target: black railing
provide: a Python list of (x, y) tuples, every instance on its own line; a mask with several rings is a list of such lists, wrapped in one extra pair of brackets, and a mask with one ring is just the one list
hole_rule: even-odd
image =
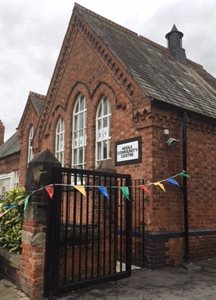
[[(130, 275), (131, 271), (131, 232), (132, 227), (131, 208), (133, 201), (125, 200), (120, 188), (124, 186), (132, 187), (130, 175), (115, 174), (77, 169), (59, 168), (53, 169), (53, 182), (55, 185), (55, 191), (53, 201), (50, 201), (48, 225), (47, 238), (45, 280), (45, 296), (56, 294), (75, 288), (77, 288), (98, 282), (125, 277)], [(101, 186), (106, 187), (109, 197), (105, 197), (97, 188)], [(85, 196), (82, 194), (85, 190)]]

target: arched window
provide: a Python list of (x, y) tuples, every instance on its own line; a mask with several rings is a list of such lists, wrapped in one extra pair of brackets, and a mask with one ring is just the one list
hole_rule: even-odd
[(29, 133), (28, 140), (28, 157), (27, 161), (28, 163), (34, 158), (33, 149), (32, 143), (33, 143), (34, 130), (33, 126), (32, 126)]
[(57, 159), (58, 159), (62, 166), (63, 164), (64, 166), (64, 135), (65, 131), (64, 126), (64, 122), (62, 118), (61, 117), (58, 121), (56, 128), (55, 141), (55, 155)]
[(86, 113), (87, 115), (86, 101), (83, 95), (80, 94), (77, 99), (75, 105), (73, 113), (73, 126), (72, 147), (72, 166), (75, 168), (82, 168), (84, 169), (86, 165)]
[(96, 116), (96, 166), (97, 166), (99, 162), (111, 158), (110, 144), (111, 140), (111, 111), (110, 104), (106, 96), (103, 96), (98, 106)]

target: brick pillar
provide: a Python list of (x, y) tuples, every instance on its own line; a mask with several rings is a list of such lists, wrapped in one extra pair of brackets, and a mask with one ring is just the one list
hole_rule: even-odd
[(4, 142), (4, 136), (5, 128), (2, 121), (0, 119), (0, 147)]
[[(46, 191), (43, 189), (32, 194), (29, 200), (29, 204), (26, 210), (25, 210), (22, 234), (22, 250), (19, 274), (19, 283), (20, 289), (24, 291), (31, 299), (40, 299), (43, 294), (44, 274), (45, 245), (46, 239), (47, 208), (47, 204), (50, 200)], [(29, 194), (33, 191), (37, 190), (51, 183), (51, 167), (62, 166), (49, 150), (46, 150), (30, 162), (27, 172), (26, 187), (27, 194)]]

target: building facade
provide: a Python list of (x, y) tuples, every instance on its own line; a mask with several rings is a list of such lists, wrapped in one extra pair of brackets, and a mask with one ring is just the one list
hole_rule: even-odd
[[(148, 186), (149, 191), (145, 197), (145, 211), (143, 223), (145, 227), (145, 256), (149, 266), (156, 266), (166, 263), (179, 263), (185, 253), (184, 203), (182, 190), (169, 185), (165, 185), (166, 192), (152, 184), (181, 172), (186, 162), (187, 170), (191, 177), (187, 182), (188, 213), (191, 257), (196, 258), (216, 256), (216, 191), (215, 187), (216, 161), (215, 153), (216, 145), (216, 80), (198, 64), (188, 59), (182, 46), (182, 33), (174, 26), (166, 36), (168, 43), (168, 49), (137, 34), (94, 13), (76, 3), (73, 12), (46, 96), (30, 92), (26, 106), (18, 128), (19, 144), (19, 183), (24, 186), (28, 162), (35, 156), (47, 149), (54, 153), (63, 166), (71, 166), (75, 168), (98, 169), (105, 160), (116, 172), (130, 174), (133, 179), (143, 179)], [(184, 179), (179, 178), (180, 185), (185, 184)]]

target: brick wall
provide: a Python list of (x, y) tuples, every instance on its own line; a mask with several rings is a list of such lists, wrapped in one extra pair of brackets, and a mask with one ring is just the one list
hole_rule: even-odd
[[(20, 156), (19, 167), (20, 173), (19, 182), (20, 186), (24, 186), (25, 184), (26, 175), (28, 164), (28, 144), (30, 131), (33, 126), (35, 133), (37, 126), (39, 118), (39, 117), (34, 108), (31, 101), (28, 98), (28, 102), (25, 109), (25, 113), (22, 119), (21, 123), (19, 127), (19, 131), (20, 151)], [(34, 143), (33, 146), (33, 151), (36, 156), (38, 150), (34, 148)]]
[(19, 153), (15, 153), (17, 154), (13, 155), (0, 159), (0, 173), (3, 174), (5, 173), (6, 174), (19, 169)]

